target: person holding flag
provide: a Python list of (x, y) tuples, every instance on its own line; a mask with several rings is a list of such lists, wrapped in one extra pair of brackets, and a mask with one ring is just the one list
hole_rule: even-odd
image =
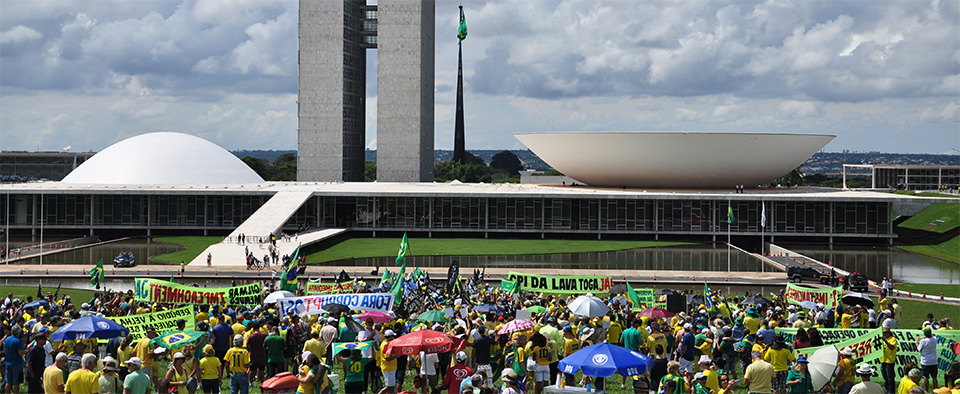
[(293, 257), (288, 261), (281, 278), (281, 290), (290, 291), (296, 293), (298, 285), (297, 277), (298, 273), (298, 267), (297, 260), (299, 259), (300, 245), (298, 245)]
[(96, 267), (95, 267), (88, 272), (91, 278), (91, 285), (95, 287), (96, 289), (100, 289), (100, 285), (103, 281), (104, 277), (103, 261), (101, 258), (100, 260)]
[(403, 298), (403, 292), (404, 286), (403, 286), (406, 267), (405, 258), (409, 252), (409, 244), (407, 234), (404, 232), (400, 245), (396, 262), (398, 265), (402, 263), (400, 271), (394, 279), (391, 285), (389, 292), (395, 294), (394, 301), (394, 305), (401, 305)]

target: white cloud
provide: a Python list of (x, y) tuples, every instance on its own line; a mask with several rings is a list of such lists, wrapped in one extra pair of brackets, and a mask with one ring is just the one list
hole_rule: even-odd
[(17, 44), (25, 42), (39, 40), (44, 36), (40, 32), (22, 25), (18, 25), (10, 29), (2, 32), (0, 32), (0, 44)]

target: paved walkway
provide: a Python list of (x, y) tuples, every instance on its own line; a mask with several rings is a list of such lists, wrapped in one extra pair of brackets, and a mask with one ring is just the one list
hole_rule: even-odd
[(229, 235), (228, 239), (236, 241), (241, 234), (245, 235), (248, 240), (262, 237), (268, 240), (271, 234), (276, 234), (287, 221), (312, 195), (313, 191), (279, 191), (242, 223)]
[[(211, 245), (189, 263), (191, 268), (207, 268), (207, 256), (211, 255), (211, 262), (213, 266), (231, 269), (237, 268), (245, 270), (246, 266), (246, 254), (248, 250), (257, 258), (262, 260), (265, 255), (269, 255), (268, 243), (247, 242), (241, 245), (227, 237), (223, 242)], [(290, 236), (289, 240), (278, 239), (276, 244), (278, 256), (293, 255), (298, 245), (303, 246), (318, 242), (345, 232), (345, 229), (323, 229)], [(271, 267), (276, 266), (271, 263)]]

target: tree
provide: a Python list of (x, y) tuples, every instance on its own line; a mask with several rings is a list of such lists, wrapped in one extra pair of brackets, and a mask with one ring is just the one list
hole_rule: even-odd
[(466, 165), (481, 165), (486, 166), (486, 164), (483, 159), (477, 156), (476, 156), (469, 152), (465, 152), (465, 156), (464, 160)]
[(523, 170), (523, 165), (519, 158), (514, 153), (507, 151), (503, 151), (496, 154), (491, 158), (490, 167), (494, 169), (500, 169), (506, 171), (511, 176), (518, 176), (520, 170)]
[(242, 158), (242, 161), (246, 164), (264, 180), (270, 180), (272, 173), (272, 167), (270, 162), (264, 159), (254, 157), (249, 155)]
[(802, 165), (794, 169), (789, 172), (778, 179), (778, 183), (784, 184), (788, 186), (799, 186), (803, 184), (803, 179), (804, 175), (802, 171)]
[(364, 182), (372, 182), (376, 181), (377, 177), (377, 166), (375, 162), (365, 161), (364, 178)]
[(273, 163), (273, 169), (271, 178), (268, 180), (275, 181), (295, 181), (297, 176), (297, 157), (291, 153), (285, 153), (276, 158)]

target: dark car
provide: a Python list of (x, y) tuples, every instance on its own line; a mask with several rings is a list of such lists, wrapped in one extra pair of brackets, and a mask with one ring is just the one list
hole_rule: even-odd
[(844, 278), (843, 283), (843, 289), (852, 291), (857, 292), (869, 292), (869, 284), (868, 279), (864, 276), (858, 273), (854, 272)]
[(808, 266), (792, 266), (787, 268), (787, 277), (795, 283), (800, 283), (805, 280), (815, 281), (825, 285), (829, 285), (831, 281), (830, 275)]
[(121, 252), (114, 260), (113, 267), (132, 267), (136, 266), (136, 258), (132, 253), (128, 252)]

